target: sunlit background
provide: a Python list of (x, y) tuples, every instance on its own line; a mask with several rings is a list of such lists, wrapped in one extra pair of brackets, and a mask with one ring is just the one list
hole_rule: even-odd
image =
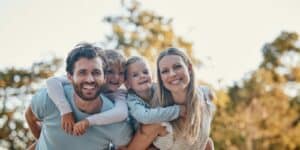
[(127, 56), (136, 55), (145, 56), (151, 63), (155, 62), (155, 58), (160, 51), (169, 46), (181, 47), (193, 60), (197, 67), (197, 75), (200, 83), (209, 84), (216, 92), (218, 98), (214, 101), (218, 108), (213, 124), (212, 135), (216, 149), (300, 149), (300, 99), (299, 95), (300, 67), (300, 43), (299, 39), (300, 27), (300, 1), (294, 0), (254, 0), (250, 1), (232, 0), (222, 1), (212, 0), (208, 1), (198, 0), (176, 0), (172, 1), (164, 0), (123, 1), (117, 0), (96, 0), (82, 1), (60, 0), (43, 1), (37, 0), (0, 0), (0, 117), (0, 149), (25, 149), (32, 141), (32, 137), (29, 133), (22, 114), (35, 90), (44, 85), (44, 79), (55, 74), (64, 74), (64, 60), (70, 50), (77, 42), (84, 41), (93, 42), (104, 48), (114, 48), (118, 49)]

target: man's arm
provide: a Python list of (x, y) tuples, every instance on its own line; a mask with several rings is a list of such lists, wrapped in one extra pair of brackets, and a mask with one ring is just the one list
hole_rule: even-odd
[(25, 117), (31, 131), (34, 137), (37, 139), (39, 138), (41, 130), (41, 125), (40, 127), (39, 120), (37, 118), (33, 113), (31, 106), (29, 106), (26, 111), (25, 113)]

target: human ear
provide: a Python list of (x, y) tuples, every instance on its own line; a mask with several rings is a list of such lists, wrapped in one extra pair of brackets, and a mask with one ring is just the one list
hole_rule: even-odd
[(73, 76), (69, 73), (67, 73), (67, 77), (69, 81), (73, 81)]

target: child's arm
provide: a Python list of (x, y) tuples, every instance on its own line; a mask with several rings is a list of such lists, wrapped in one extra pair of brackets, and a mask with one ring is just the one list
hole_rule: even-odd
[(125, 120), (128, 116), (128, 112), (125, 95), (122, 91), (118, 91), (112, 94), (107, 94), (106, 96), (110, 98), (115, 100), (115, 107), (107, 111), (95, 114), (90, 116), (85, 119), (80, 121), (74, 125), (74, 135), (80, 135), (84, 134), (89, 126), (94, 125), (105, 125), (114, 123), (119, 122)]
[(175, 105), (166, 107), (162, 107), (150, 108), (146, 106), (141, 102), (140, 103), (139, 97), (131, 95), (128, 95), (127, 101), (129, 109), (130, 114), (139, 122), (145, 124), (150, 124), (164, 122), (173, 120), (179, 117), (180, 116), (184, 115), (184, 110), (185, 112), (184, 106)]
[(125, 120), (128, 116), (128, 109), (127, 107), (125, 95), (120, 95), (119, 94), (120, 93), (114, 93), (115, 98), (110, 98), (115, 100), (115, 106), (111, 109), (107, 111), (103, 112), (90, 116), (86, 118), (89, 122), (90, 125), (105, 125), (114, 123), (119, 122)]
[(66, 99), (63, 87), (63, 85), (67, 84), (71, 84), (70, 83), (65, 76), (61, 76), (63, 77), (52, 77), (46, 80), (47, 91), (49, 96), (54, 103), (57, 107), (62, 115), (72, 112), (72, 111), (69, 104)]
[(61, 118), (61, 125), (62, 127), (67, 133), (72, 134), (73, 131), (74, 119), (69, 103), (68, 103), (64, 93), (63, 85), (68, 84), (70, 84), (66, 77), (52, 77), (48, 79), (47, 79), (46, 83), (47, 87), (47, 91), (50, 98), (56, 106), (60, 112), (62, 117)]

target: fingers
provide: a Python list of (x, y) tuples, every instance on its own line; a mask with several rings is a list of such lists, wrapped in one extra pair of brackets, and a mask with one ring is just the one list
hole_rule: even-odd
[(79, 127), (76, 123), (73, 130), (73, 135), (75, 136), (79, 136), (83, 134), (81, 134), (80, 125)]
[(74, 122), (72, 121), (67, 121), (65, 125), (65, 129), (67, 133), (72, 134), (73, 130)]
[(81, 134), (79, 127), (75, 125), (73, 131), (73, 135), (76, 136), (80, 136)]
[(72, 134), (73, 130), (74, 122), (74, 120), (72, 112), (70, 113), (64, 114), (62, 117), (62, 125), (61, 125), (64, 131), (69, 134)]
[(168, 134), (168, 132), (166, 128), (166, 126), (162, 126), (162, 128), (160, 128), (159, 136), (164, 136)]
[(81, 121), (77, 123), (74, 125), (73, 131), (73, 135), (77, 136), (81, 136), (82, 135), (86, 132), (86, 128), (84, 122)]

